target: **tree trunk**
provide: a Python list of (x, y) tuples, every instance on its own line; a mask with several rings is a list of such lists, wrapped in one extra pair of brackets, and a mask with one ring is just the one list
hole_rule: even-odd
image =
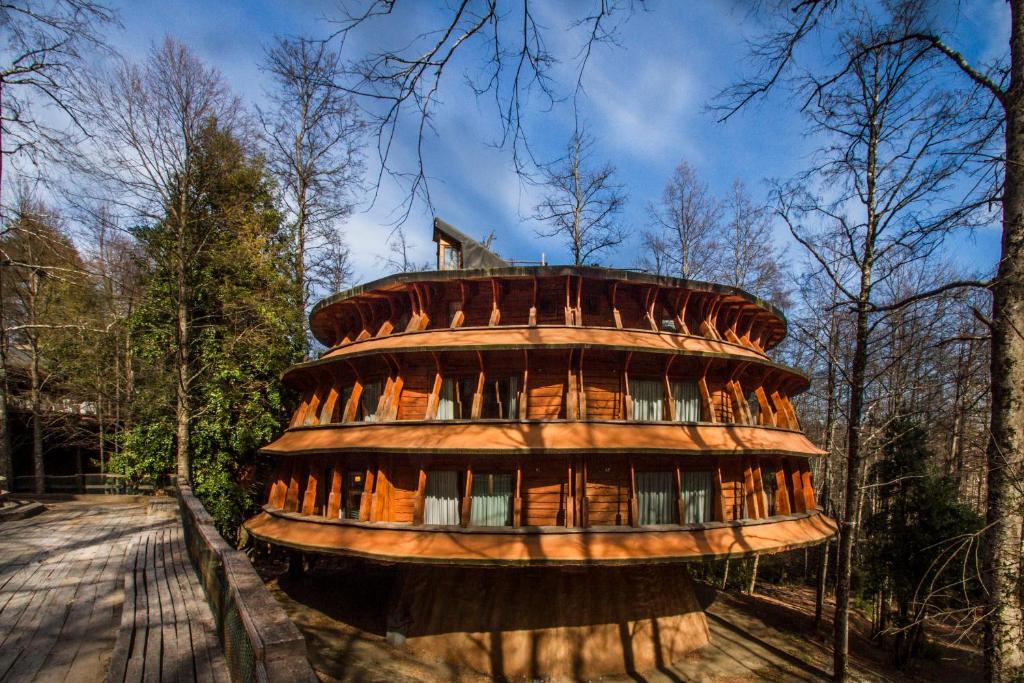
[(757, 574), (759, 562), (759, 555), (755, 555), (753, 561), (748, 593), (751, 595), (754, 595), (756, 588), (756, 584)]
[(38, 494), (45, 493), (45, 472), (42, 425), (41, 421), (42, 417), (40, 387), (39, 359), (38, 346), (33, 340), (30, 344), (31, 357), (30, 362), (30, 404), (32, 428), (32, 454), (34, 482), (34, 491)]
[(186, 275), (183, 257), (179, 256), (177, 267), (177, 291), (176, 312), (177, 332), (175, 360), (177, 378), (176, 389), (176, 447), (177, 477), (191, 483), (191, 468), (189, 443), (190, 437), (190, 405), (189, 388), (190, 384), (189, 325), (188, 317)]
[(820, 559), (817, 574), (814, 625), (816, 629), (820, 626), (823, 614), (829, 553), (829, 540), (821, 544)]
[(1024, 515), (1024, 377), (1024, 167), (1024, 0), (1012, 0), (1011, 5), (1011, 75), (1006, 100), (1006, 167), (1003, 194), (1003, 221), (1002, 254), (993, 291), (991, 362), (992, 408), (990, 436), (987, 451), (987, 521), (989, 528), (983, 539), (983, 577), (987, 589), (989, 615), (984, 628), (985, 678), (990, 681), (1024, 680), (1024, 576), (1022, 570)]

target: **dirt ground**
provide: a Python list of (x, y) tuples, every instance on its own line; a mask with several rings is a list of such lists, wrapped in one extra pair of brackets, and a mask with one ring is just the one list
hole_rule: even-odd
[[(289, 578), (280, 563), (264, 562), (257, 565), (273, 593), (306, 637), (311, 661), (322, 682), (351, 681), (390, 682), (451, 680), (486, 681), (489, 677), (453, 670), (427, 653), (416, 653), (390, 646), (385, 640), (387, 606), (395, 572), (394, 568), (355, 561), (324, 560), (301, 578)], [(816, 631), (813, 626), (814, 589), (801, 586), (760, 586), (755, 596), (722, 591), (697, 583), (698, 595), (707, 612), (712, 643), (669, 666), (653, 670), (631, 672), (599, 679), (611, 683), (631, 681), (703, 681), (727, 683), (745, 681), (828, 681), (831, 668), (831, 626), (826, 609), (826, 622)], [(894, 669), (890, 652), (866, 637), (871, 624), (861, 613), (852, 616), (851, 659), (853, 680), (869, 681), (981, 681), (980, 658), (976, 646), (953, 643), (951, 637), (932, 628), (926, 653), (908, 672)]]

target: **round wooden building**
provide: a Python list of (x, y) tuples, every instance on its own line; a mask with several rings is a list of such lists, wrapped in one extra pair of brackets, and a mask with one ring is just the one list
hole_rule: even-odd
[(772, 305), (731, 287), (605, 268), (545, 266), (513, 267), (439, 219), (434, 222), (439, 270), (391, 276), (324, 299), (311, 313), (312, 332), (328, 349), (319, 359), (291, 367), (283, 379), (304, 396), (286, 432), (263, 450), (277, 461), (264, 510), (245, 525), (258, 540), (306, 552), (338, 554), (401, 565), (404, 575), (400, 596), (390, 598), (389, 632), (476, 670), (503, 675), (593, 675), (666, 661), (707, 641), (707, 626), (685, 571), (685, 562), (777, 552), (824, 541), (836, 526), (817, 509), (809, 461), (824, 454), (803, 435), (790, 398), (809, 387), (805, 375), (771, 360), (767, 353), (786, 335), (785, 317)]

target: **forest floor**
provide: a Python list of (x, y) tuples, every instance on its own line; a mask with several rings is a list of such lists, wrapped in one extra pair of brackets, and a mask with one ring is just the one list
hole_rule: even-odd
[[(422, 681), (451, 680), (486, 681), (489, 677), (451, 669), (442, 662), (419, 658), (405, 649), (394, 648), (385, 641), (384, 605), (391, 570), (360, 564), (358, 569), (346, 562), (327, 560), (297, 580), (283, 574), (284, 565), (266, 562), (257, 564), (271, 591), (306, 637), (310, 659), (322, 681)], [(827, 607), (825, 623), (817, 630), (813, 627), (814, 589), (810, 587), (761, 585), (754, 596), (716, 589), (696, 582), (699, 599), (705, 607), (711, 635), (710, 644), (661, 669), (634, 672), (598, 679), (612, 683), (632, 681), (707, 681), (712, 682), (829, 680), (831, 665), (831, 609)], [(852, 679), (864, 681), (981, 681), (979, 652), (973, 645), (953, 643), (953, 636), (934, 627), (929, 630), (926, 652), (909, 671), (894, 668), (891, 652), (869, 639), (870, 620), (857, 611), (851, 617), (851, 655)]]

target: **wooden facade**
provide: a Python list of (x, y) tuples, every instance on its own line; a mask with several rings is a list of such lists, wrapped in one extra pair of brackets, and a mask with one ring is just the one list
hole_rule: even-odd
[[(791, 398), (808, 387), (807, 377), (770, 359), (766, 353), (784, 337), (786, 324), (780, 311), (739, 290), (715, 285), (606, 269), (545, 267), (437, 271), (394, 276), (330, 297), (313, 310), (310, 327), (328, 349), (319, 359), (290, 368), (284, 380), (303, 395), (286, 433), (263, 450), (276, 456), (277, 470), (268, 487), (264, 512), (246, 525), (257, 538), (301, 549), (372, 557), (388, 561), (517, 564), (670, 561), (776, 551), (820, 541), (834, 533), (834, 524), (818, 512), (808, 459), (824, 455), (803, 436)], [(605, 560), (594, 549), (615, 548)], [(439, 242), (439, 263), (448, 244)]]

